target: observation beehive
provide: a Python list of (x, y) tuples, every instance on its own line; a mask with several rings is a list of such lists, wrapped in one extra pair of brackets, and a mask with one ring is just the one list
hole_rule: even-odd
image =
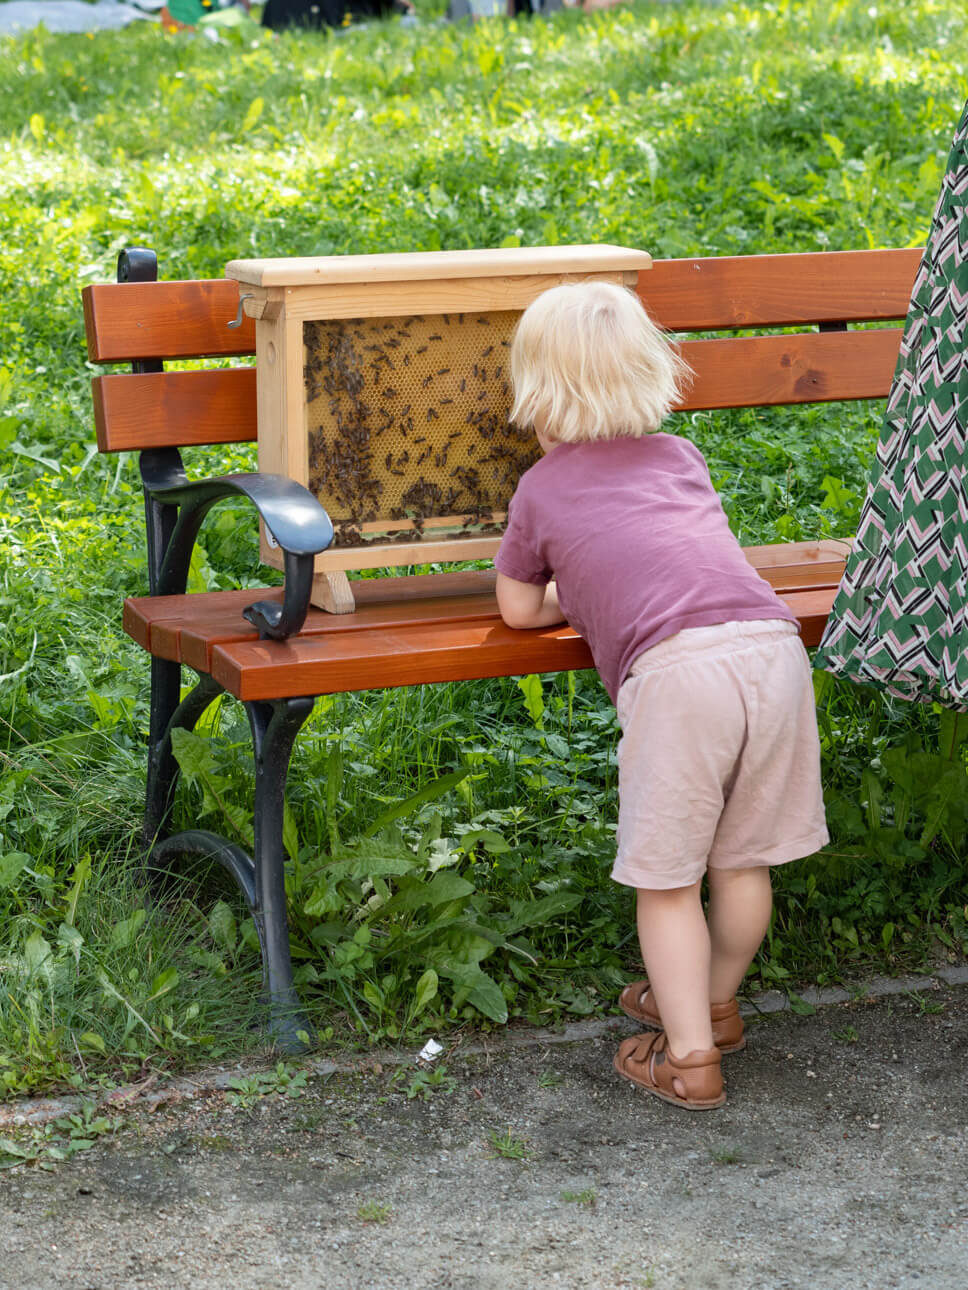
[[(517, 478), (539, 455), (533, 434), (510, 425), (509, 339), (522, 310), (543, 291), (562, 282), (594, 279), (634, 286), (639, 271), (652, 263), (645, 252), (603, 245), (240, 261), (228, 263), (226, 275), (238, 281), (244, 311), (256, 319), (259, 468), (304, 482), (328, 511), (337, 531), (332, 548), (317, 557), (313, 601), (337, 612), (354, 607), (345, 570), (492, 556), (495, 552)], [(282, 566), (270, 535), (262, 532), (262, 558), (271, 565)]]

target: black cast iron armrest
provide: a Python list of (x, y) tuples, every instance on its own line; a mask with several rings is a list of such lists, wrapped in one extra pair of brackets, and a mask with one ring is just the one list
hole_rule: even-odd
[(284, 639), (300, 630), (308, 611), (316, 553), (328, 548), (335, 532), (326, 511), (304, 486), (283, 476), (263, 473), (235, 474), (194, 482), (187, 478), (179, 454), (174, 449), (142, 453), (141, 470), (148, 508), (149, 548), (159, 553), (149, 561), (158, 571), (152, 582), (152, 594), (184, 594), (194, 544), (205, 515), (218, 501), (231, 496), (243, 496), (253, 504), (283, 554), (285, 578), (283, 603), (259, 601), (244, 610), (244, 617), (256, 627), (261, 638)]

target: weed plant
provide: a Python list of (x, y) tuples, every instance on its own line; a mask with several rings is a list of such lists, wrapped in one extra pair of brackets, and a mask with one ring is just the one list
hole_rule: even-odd
[[(116, 251), (131, 244), (157, 248), (163, 277), (219, 276), (228, 258), (593, 241), (644, 247), (661, 257), (921, 245), (967, 85), (955, 52), (965, 47), (966, 15), (955, 0), (872, 7), (867, 0), (639, 4), (607, 13), (448, 26), (379, 24), (339, 34), (269, 36), (253, 26), (169, 37), (146, 25), (79, 38), (38, 31), (0, 41), (0, 275), (4, 283), (0, 403), (0, 1095), (113, 1078), (260, 1045), (257, 958), (251, 921), (216, 875), (191, 876), (152, 911), (134, 878), (147, 712), (147, 659), (120, 631), (121, 597), (147, 591), (136, 462), (95, 455), (78, 287), (113, 278)], [(607, 1009), (636, 960), (630, 895), (607, 880), (615, 824), (614, 713), (591, 673), (397, 690), (322, 699), (295, 755), (287, 819), (288, 883), (299, 986), (325, 1039), (362, 1042), (522, 1018), (541, 1023)], [(777, 916), (749, 984), (826, 981), (878, 966), (896, 971), (966, 949), (966, 775), (956, 722), (819, 679), (831, 847), (777, 875)], [(849, 533), (857, 517), (882, 407), (860, 405), (698, 414), (681, 427), (705, 451), (734, 529), (745, 543)], [(185, 773), (179, 815), (247, 841), (248, 729), (238, 709), (224, 702), (177, 749)], [(230, 505), (208, 520), (191, 574), (194, 589), (259, 583), (252, 517)], [(210, 449), (188, 463), (196, 475), (253, 467), (250, 450)]]

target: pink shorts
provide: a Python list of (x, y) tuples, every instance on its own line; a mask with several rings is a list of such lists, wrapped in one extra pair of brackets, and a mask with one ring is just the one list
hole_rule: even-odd
[(794, 623), (762, 619), (684, 630), (640, 654), (619, 692), (616, 706), (623, 734), (618, 749), (620, 807), (614, 880), (641, 889), (669, 889), (693, 885), (708, 868), (733, 869), (780, 864), (815, 853), (828, 841), (820, 781), (820, 751), (810, 663)]

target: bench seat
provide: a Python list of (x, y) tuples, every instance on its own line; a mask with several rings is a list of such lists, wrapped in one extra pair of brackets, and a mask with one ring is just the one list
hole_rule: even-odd
[[(211, 676), (231, 694), (245, 701), (534, 672), (592, 667), (592, 659), (585, 642), (566, 626), (523, 632), (505, 628), (496, 606), (493, 571), (450, 573), (354, 581), (358, 609), (350, 615), (334, 615), (311, 609), (299, 636), (284, 642), (259, 642), (257, 633), (242, 617), (242, 610), (256, 598), (281, 599), (281, 590), (253, 590), (127, 599), (124, 610), (125, 631), (153, 656), (184, 664)], [(745, 549), (750, 562), (771, 583), (800, 621), (805, 644), (817, 645), (844, 567), (846, 543), (830, 540)]]

